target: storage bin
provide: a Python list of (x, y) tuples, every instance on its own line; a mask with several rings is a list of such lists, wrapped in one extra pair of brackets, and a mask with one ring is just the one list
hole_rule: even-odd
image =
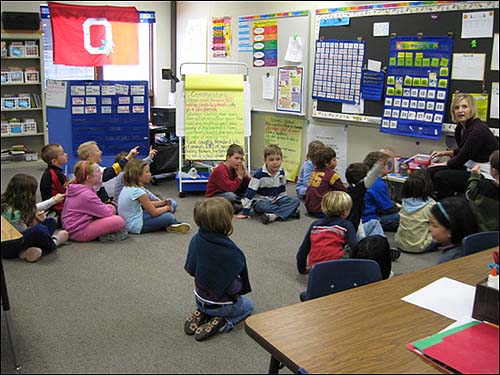
[(196, 179), (191, 178), (187, 177), (182, 177), (182, 190), (181, 187), (181, 182), (179, 178), (179, 173), (176, 174), (176, 178), (178, 186), (179, 191), (185, 192), (202, 191), (206, 191), (209, 176), (211, 172), (205, 171), (207, 172), (200, 172), (198, 169), (198, 174), (200, 177)]

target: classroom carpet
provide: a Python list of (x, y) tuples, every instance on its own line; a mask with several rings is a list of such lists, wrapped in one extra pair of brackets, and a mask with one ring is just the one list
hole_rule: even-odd
[[(204, 342), (197, 342), (194, 337), (185, 335), (183, 328), (185, 318), (194, 311), (193, 280), (183, 269), (190, 239), (198, 231), (193, 219), (194, 202), (204, 198), (202, 193), (187, 193), (185, 198), (179, 198), (175, 179), (166, 179), (150, 189), (163, 197), (172, 197), (178, 201), (177, 219), (191, 223), (192, 231), (185, 235), (162, 232), (132, 236), (121, 242), (109, 242), (69, 243), (33, 264), (20, 260), (3, 260), (11, 306), (12, 331), (22, 371), (15, 371), (3, 313), (1, 320), (1, 374), (75, 373), (264, 373), (268, 370), (270, 355), (246, 334), (242, 322), (231, 333), (219, 334)], [(295, 255), (313, 218), (306, 216), (303, 204), (300, 219), (263, 225), (258, 219), (234, 220), (234, 234), (230, 237), (246, 254), (252, 291), (249, 295), (255, 305), (255, 314), (299, 302), (299, 293), (306, 289), (307, 277), (297, 273)], [(417, 254), (404, 254), (392, 264), (395, 276), (435, 264), (439, 253)], [(44, 169), (42, 163), (22, 168), (2, 168), (1, 189), (3, 193), (10, 178), (16, 173), (28, 173), (39, 179)], [(289, 194), (295, 194), (295, 184), (289, 182), (287, 188)], [(388, 237), (391, 243), (395, 234), (389, 232)], [(281, 373), (290, 373), (286, 368)]]

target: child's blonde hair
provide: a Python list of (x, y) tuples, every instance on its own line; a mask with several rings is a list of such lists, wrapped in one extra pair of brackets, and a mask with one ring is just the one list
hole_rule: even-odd
[(145, 161), (136, 159), (132, 159), (128, 161), (124, 168), (123, 174), (123, 178), (124, 186), (140, 186), (140, 177), (143, 173), (144, 169), (149, 163)]
[(194, 211), (194, 219), (197, 225), (202, 229), (211, 232), (220, 233), (229, 236), (233, 231), (233, 225), (232, 221), (233, 217), (233, 208), (231, 204), (227, 199), (220, 197), (214, 197), (199, 201), (195, 204)]
[(264, 150), (264, 159), (271, 155), (279, 155), (282, 157), (283, 157), (281, 148), (276, 144), (270, 144), (266, 146)]
[(345, 192), (339, 191), (330, 191), (323, 196), (321, 203), (321, 208), (323, 213), (327, 216), (342, 216), (346, 211), (348, 212), (352, 207), (353, 202), (351, 196)]
[(90, 156), (93, 150), (94, 146), (97, 146), (97, 143), (94, 141), (88, 141), (83, 143), (79, 146), (77, 151), (78, 155), (81, 160), (87, 160)]

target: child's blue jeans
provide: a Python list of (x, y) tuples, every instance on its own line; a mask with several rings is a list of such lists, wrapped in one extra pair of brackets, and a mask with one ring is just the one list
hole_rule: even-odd
[(271, 213), (277, 215), (281, 220), (286, 220), (292, 216), (296, 211), (300, 205), (300, 200), (295, 197), (285, 196), (274, 202), (262, 200), (263, 201), (257, 201), (254, 205), (254, 211), (259, 214), (267, 213)]
[(179, 223), (171, 212), (167, 212), (155, 217), (151, 216), (145, 209), (143, 212), (143, 225), (141, 233), (147, 233), (161, 230), (165, 230), (168, 226)]
[(214, 305), (207, 305), (195, 298), (196, 304), (198, 309), (207, 315), (212, 316), (217, 316), (224, 317), (227, 323), (227, 328), (226, 326), (225, 333), (233, 329), (235, 325), (244, 320), (253, 313), (254, 307), (252, 300), (246, 296), (239, 296), (237, 301), (233, 304), (223, 305), (216, 305), (222, 307), (217, 307), (213, 308)]

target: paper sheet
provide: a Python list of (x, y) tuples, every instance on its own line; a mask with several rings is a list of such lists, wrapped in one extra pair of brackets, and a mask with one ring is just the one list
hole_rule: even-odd
[(484, 12), (480, 12), (464, 13), (462, 17), (462, 33), (461, 38), (491, 38), (493, 35), (493, 30), (494, 16), (493, 12), (486, 11)]
[(473, 80), (482, 81), (484, 78), (484, 74), (486, 58), (486, 54), (474, 53), (453, 53), (453, 60), (451, 76), (451, 80)]
[(301, 63), (303, 58), (303, 44), (302, 39), (300, 36), (294, 35), (296, 36), (290, 36), (288, 45), (285, 56), (285, 61), (287, 61), (297, 63)]
[(423, 288), (407, 296), (402, 298), (402, 300), (432, 311), (440, 314), (454, 320), (464, 320), (469, 319), (472, 315), (473, 306), (475, 291), (475, 287), (445, 277), (435, 281)]
[(262, 79), (262, 98), (264, 99), (273, 100), (274, 98), (274, 85), (275, 77), (271, 75), (267, 76), (263, 76)]
[(498, 71), (499, 69), (499, 35), (497, 32), (494, 36), (492, 51), (491, 65), (490, 70), (494, 70)]
[(490, 114), (490, 118), (498, 119), (499, 117), (499, 82), (492, 82), (491, 95)]
[(373, 35), (374, 37), (381, 36), (389, 36), (389, 32), (390, 26), (389, 22), (383, 22), (379, 23), (374, 23), (373, 26)]

